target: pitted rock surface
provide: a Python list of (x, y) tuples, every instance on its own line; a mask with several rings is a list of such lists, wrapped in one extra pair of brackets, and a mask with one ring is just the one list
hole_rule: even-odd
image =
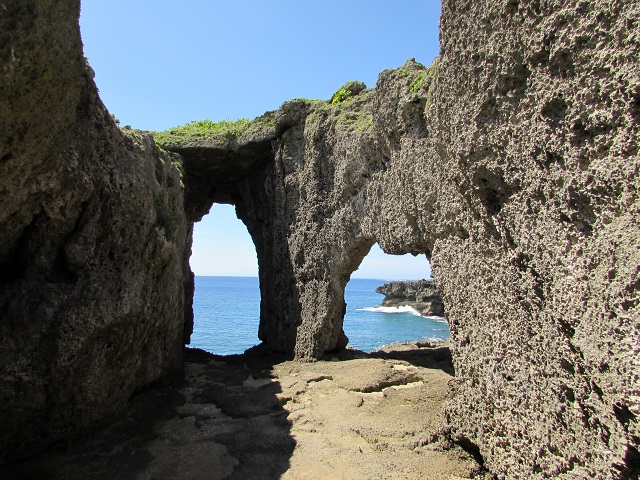
[[(391, 254), (426, 254), (441, 290), (451, 330), (456, 392), (445, 410), (451, 438), (478, 452), (492, 472), (501, 477), (631, 478), (639, 474), (640, 354), (640, 201), (638, 197), (640, 97), (639, 1), (443, 1), (440, 56), (429, 69), (413, 61), (381, 73), (375, 90), (365, 90), (336, 104), (298, 100), (288, 103), (237, 137), (162, 145), (182, 158), (157, 150), (149, 138), (117, 129), (101, 104), (81, 52), (76, 1), (55, 11), (46, 1), (30, 0), (2, 6), (0, 46), (1, 61), (0, 130), (0, 282), (1, 342), (0, 387), (3, 458), (10, 458), (109, 418), (135, 389), (180, 367), (180, 344), (190, 336), (192, 280), (187, 265), (190, 224), (205, 215), (213, 202), (233, 203), (255, 242), (260, 268), (261, 318), (259, 335), (266, 349), (294, 354), (299, 360), (314, 360), (348, 343), (342, 328), (345, 284), (375, 242)], [(184, 167), (184, 203), (178, 172), (173, 161)]]
[(639, 42), (629, 31), (638, 17), (638, 4), (505, 2), (497, 4), (452, 1), (443, 3), (441, 56), (428, 70), (414, 62), (382, 73), (374, 90), (335, 105), (310, 104), (307, 115), (272, 141), (272, 158), (239, 189), (238, 212), (255, 239), (261, 268), (263, 303), (260, 337), (271, 348), (295, 353), (299, 359), (313, 359), (346, 343), (342, 328), (345, 284), (375, 241), (388, 253), (427, 254), (441, 288), (451, 330), (458, 393), (447, 408), (447, 421), (456, 440), (477, 449), (492, 472), (508, 476), (632, 476), (637, 474), (639, 429), (638, 300), (640, 253), (638, 182), (638, 62)]

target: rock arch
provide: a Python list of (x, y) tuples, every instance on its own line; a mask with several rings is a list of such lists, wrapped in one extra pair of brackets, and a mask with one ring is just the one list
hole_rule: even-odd
[[(455, 34), (455, 2), (445, 4), (442, 25), (454, 25), (452, 32), (443, 32), (442, 58), (427, 70), (412, 62), (381, 74), (375, 91), (365, 91), (341, 105), (297, 101), (284, 105), (278, 115), (299, 118), (272, 138), (270, 159), (244, 190), (247, 219), (252, 205), (261, 205), (253, 228), (263, 241), (262, 259), (274, 302), (261, 320), (261, 338), (273, 348), (294, 353), (299, 359), (313, 359), (343, 345), (344, 286), (364, 252), (376, 241), (389, 253), (427, 253), (441, 287), (451, 329), (458, 394), (445, 411), (453, 439), (476, 447), (491, 470), (509, 476), (526, 476), (535, 471), (588, 475), (596, 471), (630, 475), (636, 472), (638, 427), (635, 411), (638, 385), (622, 371), (636, 371), (633, 334), (638, 323), (638, 230), (637, 148), (602, 151), (602, 145), (626, 144), (638, 140), (638, 125), (634, 121), (637, 80), (602, 80), (596, 97), (623, 122), (600, 130), (595, 116), (585, 128), (585, 106), (575, 87), (603, 68), (587, 51), (574, 52), (591, 66), (567, 76), (536, 56), (536, 47), (513, 39), (514, 25), (495, 24), (505, 36), (490, 39), (471, 29)], [(589, 28), (604, 35), (612, 21), (624, 31), (619, 11), (598, 6), (604, 16)], [(523, 5), (516, 13), (536, 32), (544, 28), (542, 18)], [(547, 82), (562, 85), (566, 96), (558, 115), (548, 113), (556, 103)], [(477, 5), (466, 14), (491, 20), (495, 7)], [(547, 19), (557, 23), (571, 7), (549, 8)], [(638, 44), (629, 44), (621, 51), (610, 51), (617, 59), (639, 49)], [(489, 63), (493, 49), (474, 48), (500, 43), (498, 63)], [(470, 52), (467, 38), (477, 40)], [(618, 98), (617, 108), (608, 98)]]
[[(285, 103), (280, 110), (268, 113), (245, 126), (241, 133), (192, 139), (164, 133), (160, 140), (164, 148), (181, 155), (184, 169), (185, 207), (189, 221), (197, 221), (216, 202), (232, 203), (251, 234), (257, 249), (262, 299), (259, 337), (269, 349), (293, 354), (300, 359), (317, 359), (330, 350), (344, 348), (347, 340), (341, 327), (345, 311), (344, 290), (349, 278), (376, 241), (389, 253), (430, 253), (429, 239), (420, 225), (417, 207), (406, 202), (411, 186), (409, 180), (414, 174), (407, 164), (420, 165), (430, 163), (424, 152), (427, 136), (423, 112), (430, 91), (429, 87), (436, 68), (428, 69), (411, 60), (398, 70), (389, 70), (382, 75), (377, 89), (364, 91), (342, 103), (299, 100)], [(410, 88), (417, 80), (421, 81), (419, 90)], [(423, 211), (434, 208), (422, 203), (419, 208)], [(426, 183), (439, 181), (426, 178)]]
[(452, 439), (476, 447), (492, 472), (503, 477), (560, 476), (630, 478), (638, 475), (640, 426), (638, 345), (640, 272), (639, 44), (636, 36), (639, 2), (442, 1), (440, 60), (428, 70), (412, 62), (381, 74), (375, 91), (365, 91), (339, 104), (296, 100), (253, 123), (239, 135), (194, 142), (161, 142), (166, 149), (180, 152), (185, 173), (184, 202), (175, 158), (156, 148), (151, 136), (118, 127), (101, 103), (83, 54), (77, 23), (79, 2), (22, 1), (4, 3), (0, 18), (0, 214), (0, 398), (0, 461), (19, 458), (104, 421), (123, 408), (132, 392), (178, 370), (190, 295), (187, 268), (189, 225), (215, 201), (234, 202), (257, 247), (263, 302), (260, 336), (270, 348), (311, 360), (344, 343), (341, 325), (344, 283), (369, 245), (376, 241), (389, 253), (427, 253), (441, 288), (451, 327), (457, 393), (445, 412)]

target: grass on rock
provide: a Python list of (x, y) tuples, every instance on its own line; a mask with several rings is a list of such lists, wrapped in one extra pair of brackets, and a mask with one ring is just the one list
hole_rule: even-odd
[(174, 127), (162, 132), (154, 132), (154, 137), (157, 143), (161, 145), (165, 144), (186, 143), (193, 140), (201, 139), (205, 137), (211, 137), (240, 136), (250, 123), (250, 120), (244, 118), (232, 121), (224, 120), (219, 122), (215, 122), (211, 120), (192, 121), (182, 126)]

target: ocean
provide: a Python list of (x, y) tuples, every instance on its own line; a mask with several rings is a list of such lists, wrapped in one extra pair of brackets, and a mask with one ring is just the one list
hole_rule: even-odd
[[(193, 307), (194, 311), (194, 329), (190, 346), (221, 355), (241, 353), (260, 342), (256, 335), (258, 331), (260, 298), (258, 277), (218, 277), (196, 276)], [(410, 309), (376, 308), (385, 297), (375, 292), (375, 288), (387, 282), (383, 280), (367, 279), (352, 279), (346, 287), (345, 296), (347, 310), (344, 321), (344, 330), (349, 339), (349, 346), (369, 352), (391, 342), (433, 339), (445, 340), (449, 338), (449, 329), (445, 320), (438, 317), (423, 317)]]

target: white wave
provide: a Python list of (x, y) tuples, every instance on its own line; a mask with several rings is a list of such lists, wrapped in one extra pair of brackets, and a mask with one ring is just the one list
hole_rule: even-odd
[(443, 317), (437, 316), (427, 316), (423, 315), (413, 307), (406, 305), (402, 306), (396, 307), (387, 307), (383, 306), (373, 307), (366, 307), (358, 309), (358, 311), (365, 311), (379, 313), (408, 313), (442, 323), (447, 323), (447, 319)]
[(366, 307), (357, 310), (363, 311), (383, 313), (410, 313), (417, 316), (422, 316), (417, 310), (412, 307), (405, 305), (406, 306), (392, 307), (386, 307), (382, 306), (376, 307)]
[(445, 317), (435, 316), (425, 316), (425, 318), (442, 323), (448, 323), (446, 318)]

